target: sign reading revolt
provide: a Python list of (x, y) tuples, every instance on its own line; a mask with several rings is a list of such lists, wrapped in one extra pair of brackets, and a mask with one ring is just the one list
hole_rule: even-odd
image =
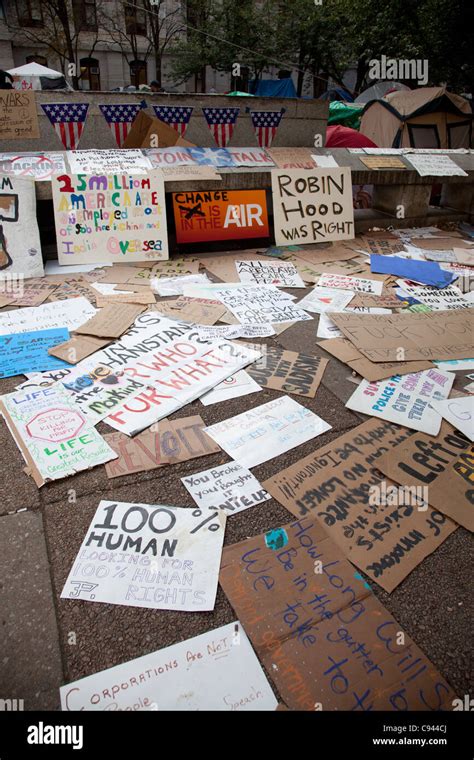
[(247, 190), (243, 191), (209, 191), (173, 193), (173, 205), (177, 239), (177, 243), (190, 243), (217, 240), (264, 238), (269, 236), (268, 215), (264, 190)]

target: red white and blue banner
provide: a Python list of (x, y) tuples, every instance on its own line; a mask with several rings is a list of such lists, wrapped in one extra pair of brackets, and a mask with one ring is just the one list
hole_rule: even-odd
[(126, 139), (134, 120), (142, 107), (142, 104), (132, 103), (127, 103), (123, 104), (110, 104), (98, 105), (111, 130), (115, 137), (118, 146), (121, 147)]
[(154, 105), (153, 107), (157, 118), (164, 122), (173, 128), (182, 136), (184, 136), (190, 120), (193, 111), (193, 107), (183, 106), (158, 106)]
[(40, 104), (51, 123), (63, 145), (66, 150), (73, 150), (77, 148), (82, 134), (89, 106), (87, 103), (61, 103), (57, 104)]
[(232, 107), (203, 107), (202, 109), (209, 128), (212, 133), (217, 144), (221, 148), (225, 148), (230, 140), (232, 136), (235, 124), (241, 109)]
[(271, 145), (281, 121), (283, 115), (283, 111), (250, 111), (252, 122), (259, 145), (262, 148), (269, 148)]

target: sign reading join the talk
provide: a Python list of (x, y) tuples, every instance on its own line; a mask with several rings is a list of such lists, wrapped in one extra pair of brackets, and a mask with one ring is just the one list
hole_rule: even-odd
[(173, 194), (173, 205), (177, 239), (178, 243), (204, 242), (211, 240), (245, 239), (269, 237), (269, 230), (265, 190), (244, 190), (242, 191), (219, 191), (179, 192)]
[(354, 219), (350, 168), (319, 168), (312, 170), (271, 170), (274, 214), (275, 240), (277, 245), (286, 245), (290, 243), (311, 243), (354, 238)]

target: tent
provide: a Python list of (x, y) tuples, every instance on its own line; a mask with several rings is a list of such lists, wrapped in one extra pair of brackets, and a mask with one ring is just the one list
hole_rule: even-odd
[(374, 142), (364, 135), (360, 134), (357, 130), (347, 127), (339, 125), (328, 126), (326, 130), (326, 137), (325, 148), (341, 148), (378, 147)]
[(338, 87), (334, 87), (329, 89), (319, 97), (323, 100), (328, 100), (331, 102), (336, 101), (340, 101), (353, 102), (354, 100), (353, 96), (346, 90)]
[(365, 104), (373, 100), (380, 99), (395, 91), (402, 90), (409, 90), (410, 88), (399, 82), (387, 80), (381, 80), (368, 88), (360, 94), (355, 100), (356, 103)]
[(12, 75), (14, 79), (13, 88), (21, 90), (28, 89), (39, 90), (71, 89), (67, 83), (62, 73), (49, 68), (35, 62), (32, 62), (19, 67), (8, 70), (8, 73)]
[(361, 116), (362, 115), (363, 105), (354, 103), (347, 103), (339, 101), (334, 101), (329, 103), (329, 108), (328, 125), (335, 124), (340, 124), (355, 129), (359, 129)]
[(252, 80), (250, 83), (250, 89), (255, 96), (266, 97), (285, 98), (283, 97), (296, 98), (297, 96), (295, 87), (291, 77), (278, 80)]
[(403, 147), (444, 149), (451, 148), (469, 148), (472, 141), (472, 124), (473, 116), (471, 106), (468, 100), (449, 92), (443, 86), (405, 91), (393, 92), (382, 99), (367, 103), (364, 109), (361, 121), (360, 131), (381, 147), (403, 148)]

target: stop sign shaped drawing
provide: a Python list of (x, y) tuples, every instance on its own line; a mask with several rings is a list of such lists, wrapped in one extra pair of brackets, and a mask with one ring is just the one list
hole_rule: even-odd
[(31, 437), (46, 441), (59, 443), (76, 437), (84, 425), (86, 421), (80, 413), (71, 409), (57, 408), (43, 411), (34, 416), (26, 426), (26, 430)]

